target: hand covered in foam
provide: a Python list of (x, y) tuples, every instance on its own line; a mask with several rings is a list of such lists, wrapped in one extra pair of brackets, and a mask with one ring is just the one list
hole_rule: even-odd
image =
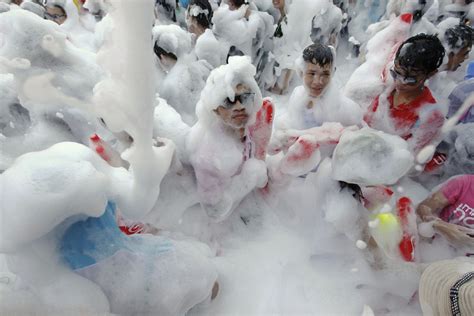
[(250, 185), (254, 185), (255, 187), (262, 188), (267, 184), (268, 179), (267, 172), (267, 168), (265, 162), (257, 159), (251, 158), (244, 163), (242, 170), (242, 176), (247, 177)]

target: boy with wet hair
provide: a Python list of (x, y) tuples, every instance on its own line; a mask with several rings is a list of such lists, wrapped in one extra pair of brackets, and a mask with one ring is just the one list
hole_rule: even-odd
[(335, 53), (332, 47), (318, 43), (309, 46), (303, 51), (302, 58), (302, 68), (300, 74), (303, 78), (303, 86), (296, 87), (290, 98), (286, 125), (290, 128), (295, 129), (302, 130), (320, 126), (325, 122), (338, 122), (346, 126), (359, 124), (362, 119), (362, 113), (360, 107), (354, 102), (338, 93), (337, 89), (331, 80), (335, 69), (334, 65), (335, 61)]
[(393, 82), (383, 93), (375, 98), (365, 115), (364, 119), (370, 127), (400, 136), (408, 141), (412, 150), (417, 153), (437, 137), (444, 122), (444, 116), (430, 90), (425, 84), (427, 80), (435, 74), (442, 63), (445, 52), (444, 48), (439, 39), (434, 35), (429, 35), (421, 33), (406, 40), (398, 49), (395, 56), (394, 64), (390, 71)]

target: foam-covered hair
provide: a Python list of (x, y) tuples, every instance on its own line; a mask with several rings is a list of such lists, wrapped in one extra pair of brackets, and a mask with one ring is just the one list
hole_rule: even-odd
[(191, 48), (191, 38), (190, 34), (182, 29), (176, 25), (173, 24), (169, 25), (158, 25), (153, 28), (153, 40), (155, 44), (163, 49), (168, 53), (172, 53), (179, 58), (184, 55), (190, 52)]
[(222, 104), (226, 97), (233, 101), (235, 97), (235, 89), (240, 83), (246, 86), (255, 94), (254, 103), (251, 107), (246, 108), (249, 115), (254, 115), (262, 103), (262, 96), (257, 83), (254, 78), (256, 71), (255, 66), (251, 64), (250, 57), (246, 56), (234, 56), (229, 58), (228, 64), (220, 66), (212, 71), (207, 80), (199, 101), (196, 107), (196, 114), (200, 123), (209, 124), (217, 118), (213, 111)]
[(445, 53), (445, 50), (442, 44), (436, 35), (430, 35), (421, 33), (407, 39), (398, 49), (395, 58), (402, 67), (410, 69), (411, 68), (421, 70), (425, 73), (428, 74), (438, 69), (438, 67), (442, 64)]

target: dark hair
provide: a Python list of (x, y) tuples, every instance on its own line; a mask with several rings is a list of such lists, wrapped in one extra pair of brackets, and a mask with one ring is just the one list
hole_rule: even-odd
[(314, 43), (306, 48), (303, 52), (303, 60), (310, 63), (315, 64), (322, 66), (333, 63), (334, 56), (332, 51), (329, 46), (318, 43)]
[(235, 46), (231, 46), (228, 52), (226, 59), (226, 63), (228, 63), (230, 57), (235, 56), (244, 56), (245, 54), (239, 49)]
[(445, 52), (444, 48), (440, 41), (436, 35), (429, 35), (421, 33), (407, 39), (398, 49), (396, 53), (395, 60), (399, 63), (401, 67), (409, 69), (411, 68), (423, 71), (425, 74), (429, 74), (437, 70), (442, 63)]
[(474, 33), (473, 29), (469, 26), (462, 24), (460, 24), (446, 30), (444, 37), (448, 45), (451, 49), (457, 49), (455, 48), (461, 49), (467, 47), (471, 47), (473, 42)]
[(248, 0), (228, 0), (233, 3), (233, 5), (239, 8), (244, 4), (247, 4), (248, 2)]
[(362, 191), (360, 186), (356, 184), (344, 182), (345, 181), (338, 181), (339, 183), (340, 189), (341, 191), (346, 188), (354, 192), (353, 193), (352, 195), (357, 201), (362, 202), (364, 197), (363, 196)]
[(157, 42), (155, 42), (154, 49), (154, 51), (158, 58), (162, 55), (173, 59), (176, 60), (178, 59), (177, 56), (172, 53), (168, 52), (161, 47), (157, 45)]
[(188, 10), (193, 5), (195, 5), (199, 7), (203, 10), (207, 10), (208, 12), (207, 14), (203, 13), (201, 13), (194, 17), (197, 21), (198, 24), (204, 28), (210, 28), (212, 25), (213, 11), (211, 6), (208, 0), (191, 0), (188, 6)]

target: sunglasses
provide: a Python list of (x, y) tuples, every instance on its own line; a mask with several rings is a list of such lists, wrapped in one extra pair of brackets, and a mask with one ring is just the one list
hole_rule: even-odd
[(46, 12), (45, 11), (44, 16), (47, 20), (51, 20), (53, 21), (63, 18), (67, 17), (66, 16), (65, 14), (51, 14)]
[(411, 85), (416, 85), (419, 81), (420, 80), (416, 77), (410, 76), (404, 76), (399, 73), (393, 68), (391, 68), (390, 71), (390, 73), (392, 77), (394, 80), (398, 80), (404, 84)]
[(235, 96), (234, 101), (231, 101), (228, 97), (224, 100), (222, 105), (226, 108), (229, 109), (233, 107), (238, 101), (245, 107), (249, 106), (249, 105), (253, 104), (255, 95), (255, 93), (247, 92), (249, 93), (244, 93)]

